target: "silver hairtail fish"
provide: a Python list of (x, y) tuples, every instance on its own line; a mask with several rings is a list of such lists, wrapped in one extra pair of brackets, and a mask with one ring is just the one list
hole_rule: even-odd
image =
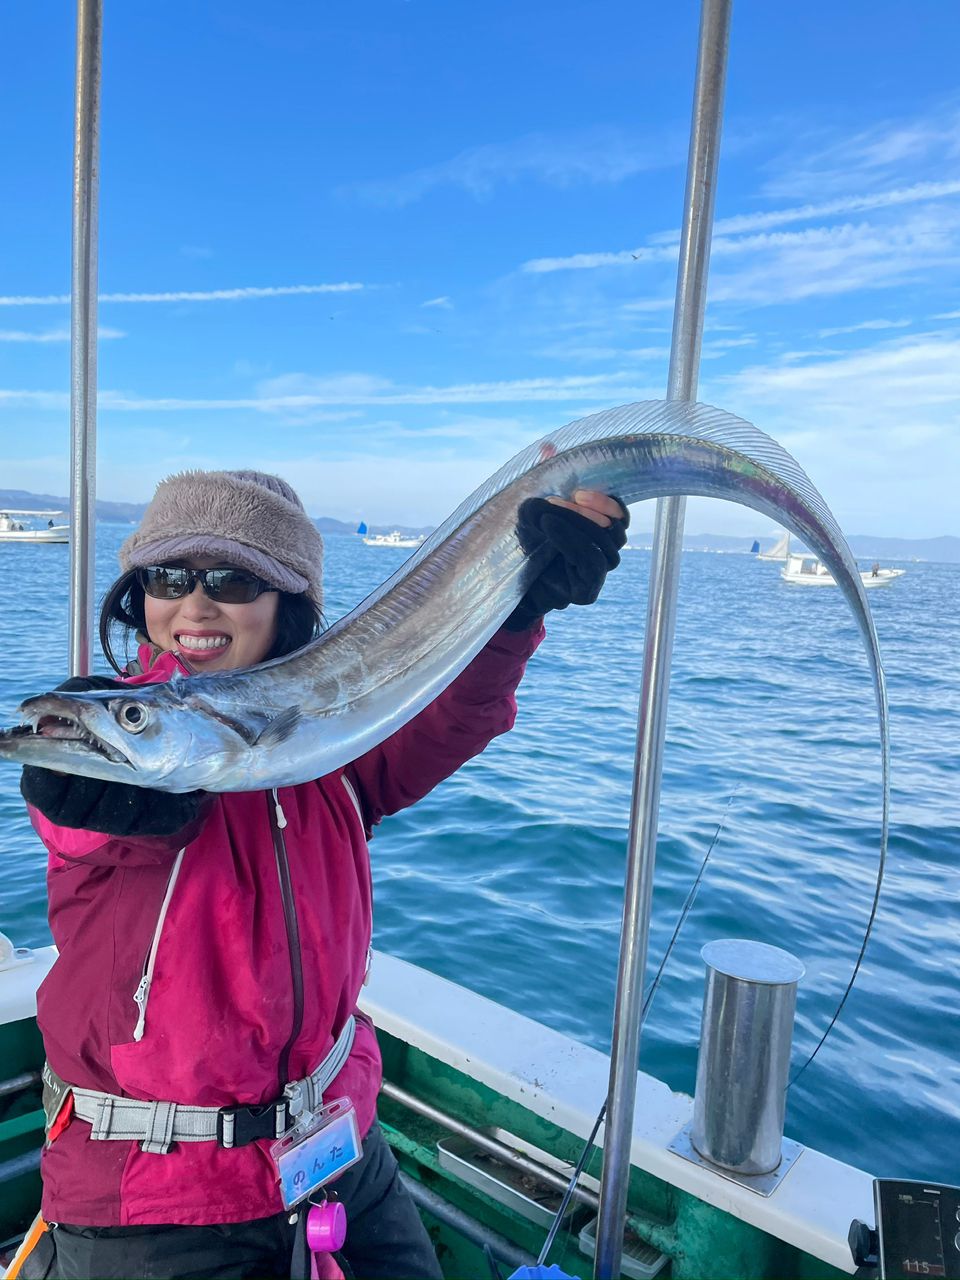
[(201, 788), (216, 792), (254, 790), (296, 784), (328, 774), (380, 743), (435, 699), (477, 654), (516, 606), (542, 563), (536, 551), (523, 551), (516, 532), (518, 507), (527, 497), (571, 494), (582, 487), (617, 494), (625, 503), (680, 494), (729, 499), (759, 511), (790, 530), (822, 560), (842, 590), (861, 631), (871, 666), (880, 720), (886, 802), (887, 725), (884, 680), (872, 617), (853, 556), (819, 493), (795, 460), (769, 437), (742, 419), (701, 403), (649, 401), (611, 409), (574, 422), (523, 450), (469, 497), (377, 591), (313, 642), (291, 655), (240, 671), (173, 679), (167, 684), (131, 687), (128, 692), (50, 693), (30, 698), (19, 707), (22, 726), (0, 733), (0, 758), (180, 793)]

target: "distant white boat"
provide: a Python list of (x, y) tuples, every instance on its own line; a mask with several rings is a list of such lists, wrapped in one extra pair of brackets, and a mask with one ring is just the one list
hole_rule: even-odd
[(769, 552), (759, 552), (757, 556), (758, 560), (765, 561), (775, 561), (786, 562), (790, 553), (790, 532), (784, 532)]
[[(53, 518), (65, 514), (61, 511), (18, 510), (7, 508), (0, 511), (0, 542), (45, 543), (66, 543), (69, 539), (69, 526), (65, 524), (55, 524)], [(47, 525), (36, 527), (32, 522), (47, 518)]]
[[(815, 557), (807, 555), (790, 554), (786, 565), (781, 571), (781, 577), (786, 582), (798, 585), (827, 586), (837, 586), (836, 581), (824, 565)], [(868, 571), (861, 571), (860, 575), (864, 588), (870, 588), (886, 585), (904, 574), (906, 570), (883, 568), (876, 564)]]
[(424, 541), (424, 535), (405, 535), (396, 530), (388, 534), (373, 534), (363, 537), (364, 543), (369, 546), (407, 548), (416, 548)]

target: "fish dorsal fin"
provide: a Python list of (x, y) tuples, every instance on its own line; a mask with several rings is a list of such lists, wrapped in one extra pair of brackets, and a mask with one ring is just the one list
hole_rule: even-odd
[(294, 733), (302, 718), (302, 714), (299, 706), (291, 706), (274, 716), (257, 736), (253, 745), (260, 747), (278, 745), (284, 742)]

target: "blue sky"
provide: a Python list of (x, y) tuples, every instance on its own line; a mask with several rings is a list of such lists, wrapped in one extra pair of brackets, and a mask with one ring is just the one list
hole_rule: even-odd
[[(100, 215), (99, 492), (103, 498), (146, 500), (160, 477), (183, 467), (257, 466), (282, 473), (299, 488), (311, 513), (376, 522), (435, 523), (521, 446), (583, 413), (664, 394), (698, 21), (696, 4), (394, 0), (346, 3), (108, 4), (105, 19)], [(796, 454), (849, 534), (960, 535), (960, 82), (960, 9), (946, 0), (784, 4), (736, 0), (700, 397), (750, 419)], [(0, 14), (4, 67), (0, 90), (0, 486), (67, 492), (69, 339), (70, 223), (74, 40), (72, 4), (33, 0)], [(692, 503), (687, 529), (765, 534), (770, 523), (733, 506)]]

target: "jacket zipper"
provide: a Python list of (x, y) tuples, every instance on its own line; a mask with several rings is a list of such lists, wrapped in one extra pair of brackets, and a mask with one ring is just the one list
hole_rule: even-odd
[[(363, 811), (355, 789), (344, 772), (340, 774), (340, 779), (357, 813), (362, 829), (366, 835), (366, 826)], [(372, 962), (372, 938), (367, 947), (363, 985), (367, 985), (369, 981)]]
[(139, 1013), (133, 1036), (134, 1041), (140, 1041), (144, 1036), (147, 1004), (162, 930), (182, 864), (185, 852), (185, 847), (179, 851), (170, 873), (151, 944), (144, 966), (142, 977), (133, 998), (138, 1007)]
[(292, 1048), (302, 1029), (303, 1017), (303, 974), (299, 930), (289, 864), (283, 832), (287, 824), (275, 787), (268, 798), (271, 830), (278, 872), (289, 951), (294, 1009), (291, 1033), (279, 1056), (278, 1074), (280, 1092), (289, 1081), (289, 1062)]

